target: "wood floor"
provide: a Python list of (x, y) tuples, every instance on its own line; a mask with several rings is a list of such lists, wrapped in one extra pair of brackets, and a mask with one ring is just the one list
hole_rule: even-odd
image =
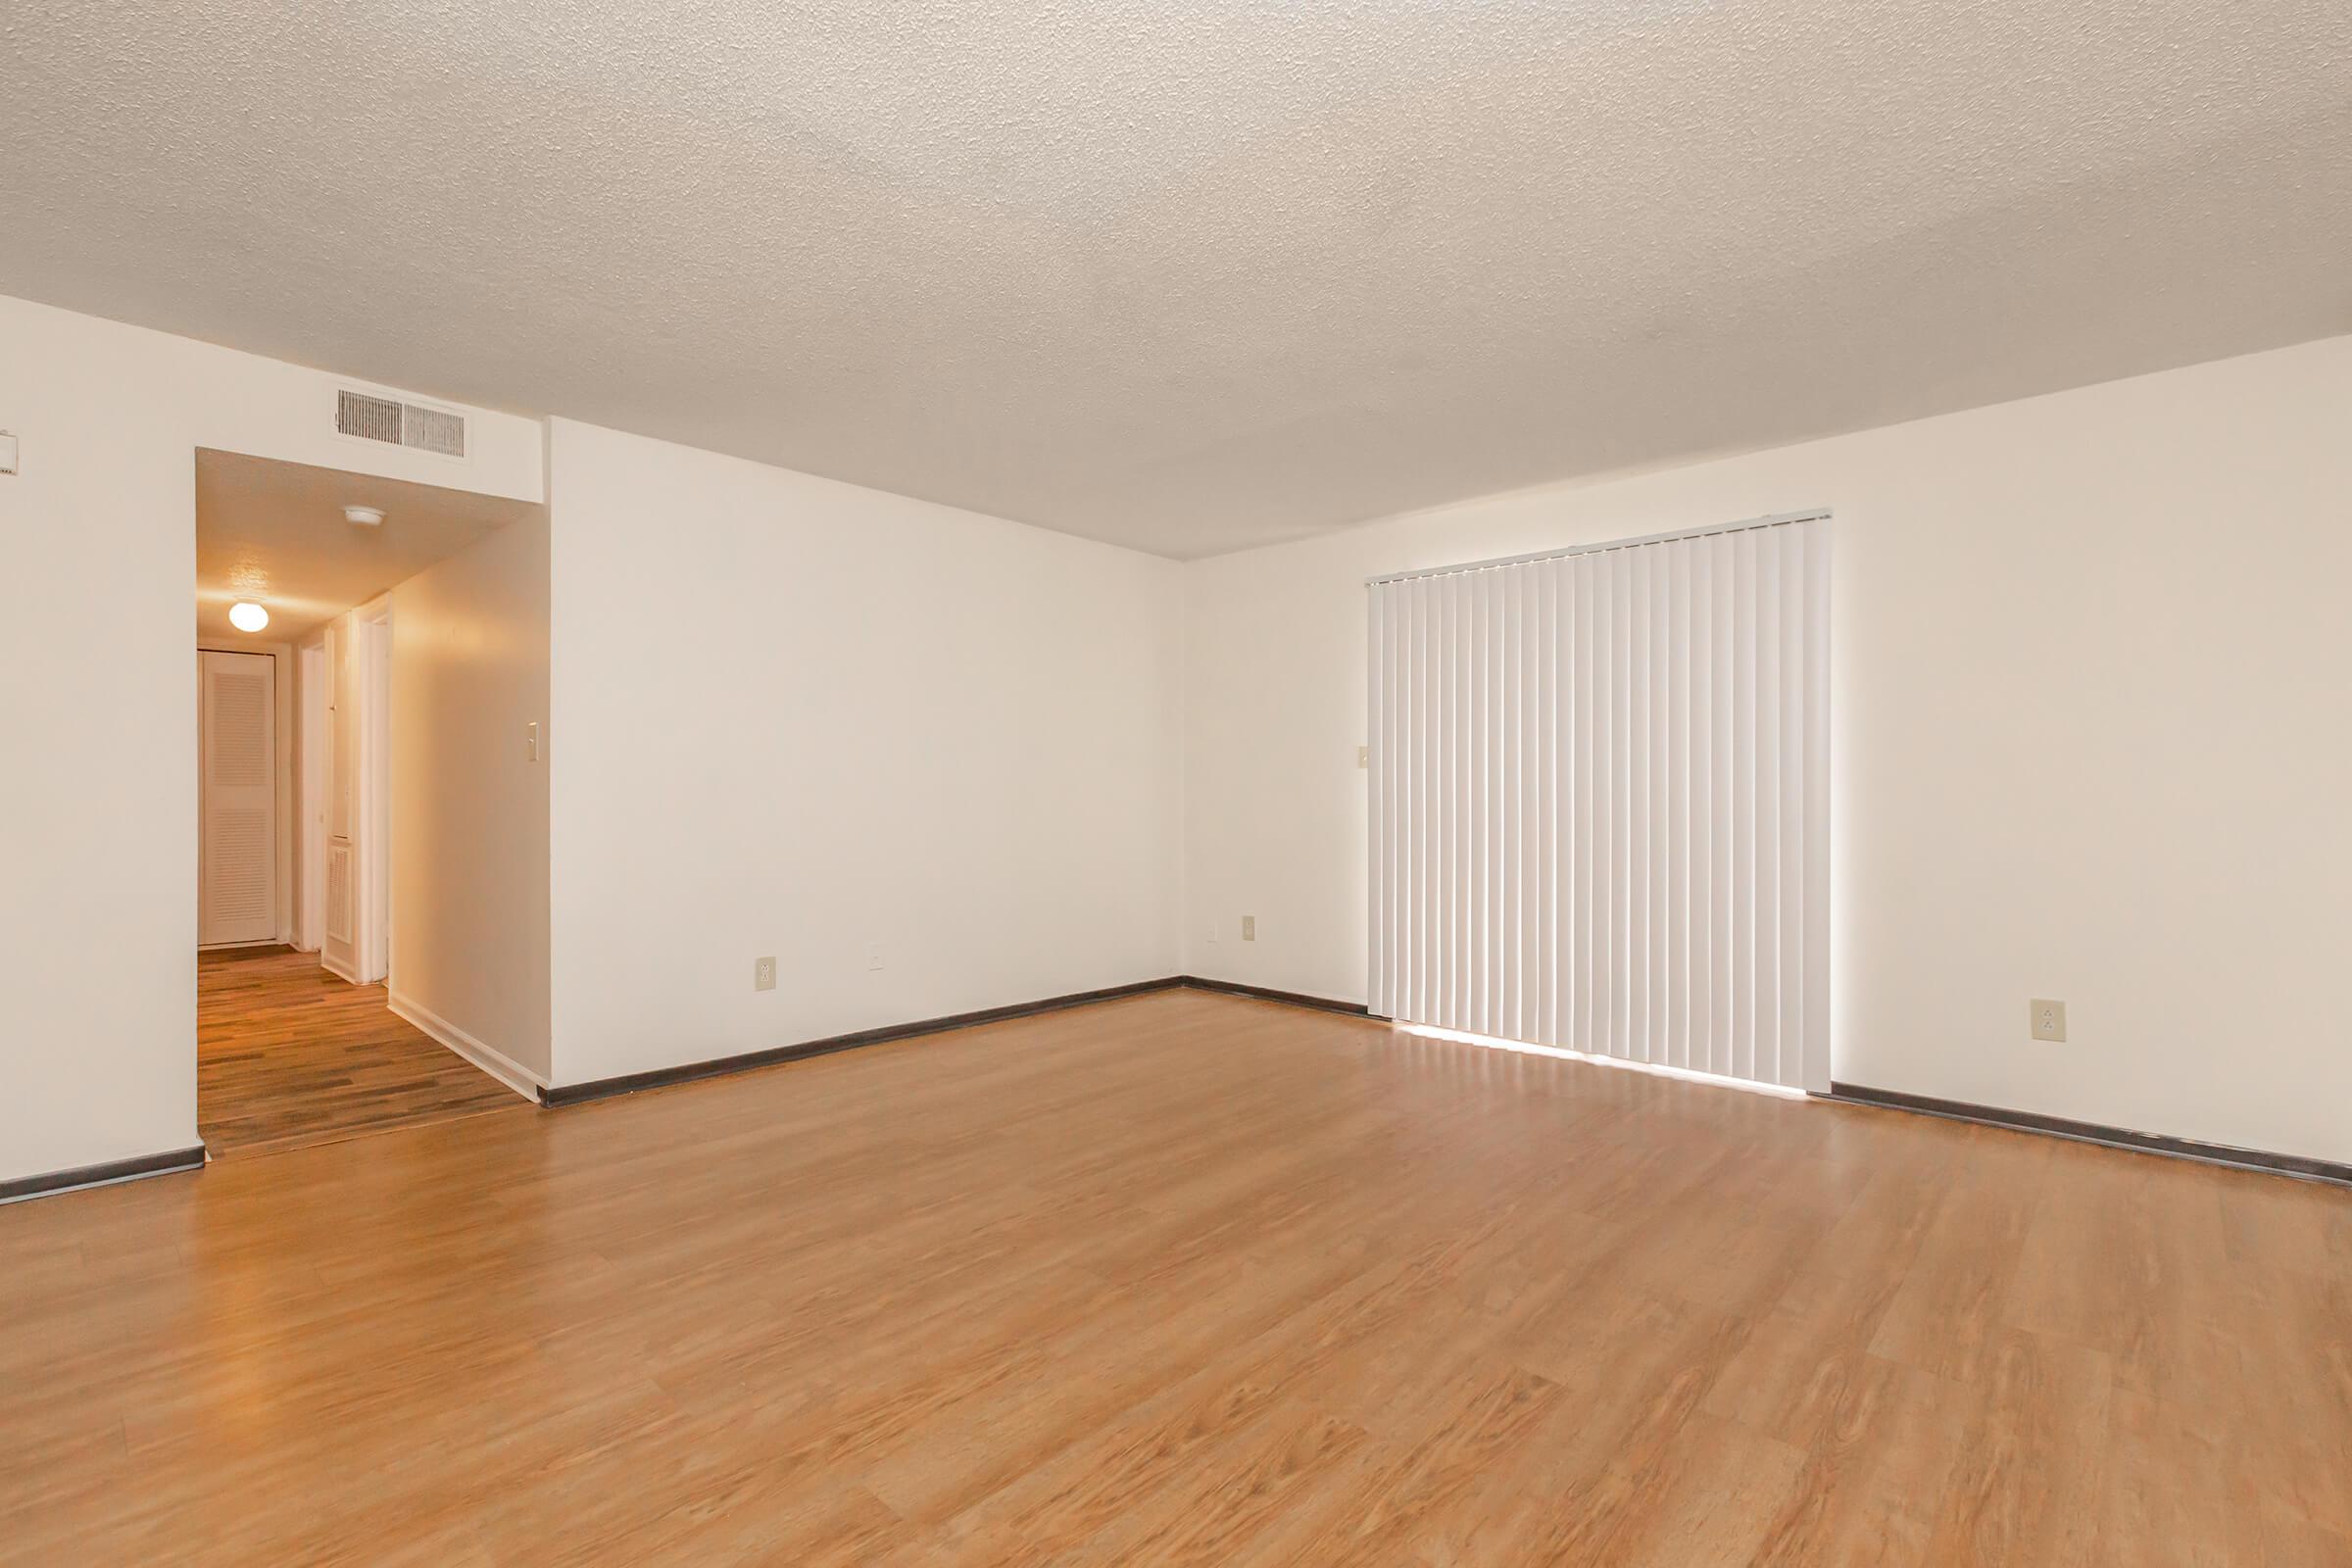
[(2352, 1192), (1886, 1111), (1788, 1101), (1408, 1036), (1368, 1022), (1200, 993), (1164, 993), (577, 1107), (473, 1117), (0, 1210), (0, 1559), (10, 1563), (1549, 1564), (2352, 1564)]
[(294, 1147), (487, 1112), (529, 1109), (521, 1097), (388, 1010), (385, 987), (348, 985), (319, 966), (317, 956), (281, 947), (210, 951), (198, 956), (198, 1118), (200, 1135), (215, 1157)]

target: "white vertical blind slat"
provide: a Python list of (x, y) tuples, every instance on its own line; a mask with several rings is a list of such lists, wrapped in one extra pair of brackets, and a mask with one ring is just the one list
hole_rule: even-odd
[(1375, 1012), (1403, 1019), (1795, 1087), (1826, 1089), (1829, 1073), (1829, 531), (1816, 518), (1373, 584), (1369, 609), (1369, 994)]

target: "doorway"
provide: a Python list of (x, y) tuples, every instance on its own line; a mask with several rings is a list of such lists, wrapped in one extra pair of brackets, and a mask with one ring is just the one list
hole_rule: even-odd
[[(476, 842), (452, 823), (544, 838), (545, 813), (514, 786), (514, 758), (483, 756), (494, 742), (464, 657), (477, 647), (543, 646), (545, 622), (509, 608), (545, 592), (544, 507), (229, 453), (196, 454), (201, 836), (197, 1039), (198, 1130), (215, 1156), (265, 1152), (528, 1104), (535, 1078), (505, 1070), (466, 984), (492, 991), (517, 981), (484, 934), (483, 908), (499, 896), (474, 870)], [(407, 877), (407, 929), (395, 929), (394, 887)], [(534, 695), (525, 720), (544, 715), (544, 695)], [(405, 783), (394, 762), (412, 758)]]

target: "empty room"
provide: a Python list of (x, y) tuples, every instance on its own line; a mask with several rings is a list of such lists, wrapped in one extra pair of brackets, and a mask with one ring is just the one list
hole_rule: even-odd
[(2352, 1565), (2352, 50), (2340, 0), (1891, 6), (1845, 0), (1400, 0), (307, 8), (53, 0), (0, 21), (0, 1564), (2285, 1565)]

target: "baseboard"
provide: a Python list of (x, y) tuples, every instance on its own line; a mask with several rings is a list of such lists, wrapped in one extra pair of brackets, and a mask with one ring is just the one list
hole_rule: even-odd
[(537, 1101), (546, 1084), (544, 1078), (408, 998), (388, 992), (387, 1004), (390, 1010), (446, 1048), (457, 1054), (527, 1100)]
[(579, 1083), (544, 1086), (537, 1093), (541, 1104), (562, 1107), (649, 1089), (667, 1087), (858, 1048), (1176, 988), (1185, 982), (1173, 976), (850, 1033), (746, 1054)]
[(201, 1144), (192, 1148), (0, 1181), (0, 1204), (201, 1168), (207, 1160), (207, 1152)]
[(1833, 1081), (1827, 1100), (1888, 1108), (2092, 1143), (2130, 1151), (2352, 1186), (2352, 1164), (2314, 1157), (2238, 1148), (2047, 1115)]
[(338, 964), (321, 952), (320, 958), (320, 966), (347, 983), (355, 985), (361, 984), (354, 971)]
[(1187, 975), (1179, 977), (1177, 983), (1186, 988), (1245, 997), (1361, 1017), (1369, 1017), (1368, 1007), (1363, 1004), (1351, 1003), (1237, 982)]

